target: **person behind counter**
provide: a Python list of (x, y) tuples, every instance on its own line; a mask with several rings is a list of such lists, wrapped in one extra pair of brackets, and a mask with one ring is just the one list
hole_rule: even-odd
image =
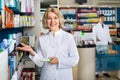
[[(104, 14), (100, 14), (99, 16), (99, 20), (98, 24), (96, 24), (93, 28), (93, 33), (96, 39), (95, 41), (96, 43), (96, 48), (97, 54), (103, 55), (107, 53), (108, 47), (108, 43), (113, 44), (115, 43), (113, 42), (112, 41), (112, 40), (110, 36), (109, 29), (109, 27), (108, 26), (104, 24)], [(102, 64), (102, 68), (103, 76), (107, 77), (111, 77), (110, 76), (107, 71), (107, 64), (106, 60), (102, 57), (101, 59), (98, 59), (96, 55), (96, 78), (99, 78), (98, 71), (99, 71), (98, 67), (99, 69), (99, 65), (100, 61)], [(98, 50), (102, 49), (101, 50), (101, 51)]]
[(30, 58), (37, 66), (42, 67), (41, 76), (40, 75), (40, 80), (73, 80), (72, 69), (73, 66), (77, 65), (78, 61), (79, 61), (79, 57), (76, 45), (73, 37), (72, 34), (68, 33), (61, 29), (64, 27), (64, 20), (63, 15), (59, 12), (60, 11), (56, 8), (51, 7), (47, 9), (43, 17), (43, 25), (44, 27), (49, 29), (49, 32), (39, 37), (38, 46), (36, 52), (29, 46), (23, 43), (21, 43), (22, 47), (18, 47), (15, 49), (29, 52), (29, 56)]

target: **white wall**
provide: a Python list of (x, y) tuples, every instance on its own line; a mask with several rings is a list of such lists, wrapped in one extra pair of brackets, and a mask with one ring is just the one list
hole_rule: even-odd
[[(75, 0), (58, 0), (60, 6), (61, 5), (79, 5), (78, 3), (75, 3)], [(82, 4), (84, 5), (85, 4), (90, 4), (88, 5), (92, 4), (95, 4), (95, 0), (87, 0), (87, 3)], [(67, 3), (68, 4), (66, 4), (66, 3)]]

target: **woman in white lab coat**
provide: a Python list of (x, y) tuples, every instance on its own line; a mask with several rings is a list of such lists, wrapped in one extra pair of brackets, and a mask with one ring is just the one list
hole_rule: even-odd
[(62, 27), (64, 27), (64, 19), (62, 15), (57, 8), (48, 8), (45, 13), (43, 17), (43, 23), (44, 27), (48, 28), (49, 30), (49, 32), (39, 37), (38, 46), (36, 52), (29, 46), (22, 43), (20, 44), (24, 47), (18, 47), (16, 48), (17, 50), (28, 51), (30, 55), (30, 57), (34, 63), (40, 67), (42, 67), (41, 76), (40, 75), (40, 80), (73, 80), (72, 69), (73, 66), (77, 65), (78, 61), (79, 61), (79, 57), (77, 49), (73, 36), (69, 33), (62, 30)]

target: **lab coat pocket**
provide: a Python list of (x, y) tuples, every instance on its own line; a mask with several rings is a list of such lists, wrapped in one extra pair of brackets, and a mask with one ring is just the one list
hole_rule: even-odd
[(69, 55), (69, 50), (67, 46), (64, 46), (61, 51), (62, 56), (68, 57)]

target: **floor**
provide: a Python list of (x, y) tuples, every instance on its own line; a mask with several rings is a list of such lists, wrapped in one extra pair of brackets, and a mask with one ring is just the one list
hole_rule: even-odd
[(102, 73), (98, 75), (101, 77), (95, 79), (98, 80), (120, 80), (120, 78), (117, 77), (118, 73), (119, 72), (114, 71), (116, 72), (113, 71), (108, 73), (110, 74), (110, 78), (107, 78), (102, 75)]
[(100, 78), (96, 78), (96, 80), (120, 80), (120, 79), (115, 76), (111, 76), (110, 78), (105, 78), (107, 77), (100, 76)]

